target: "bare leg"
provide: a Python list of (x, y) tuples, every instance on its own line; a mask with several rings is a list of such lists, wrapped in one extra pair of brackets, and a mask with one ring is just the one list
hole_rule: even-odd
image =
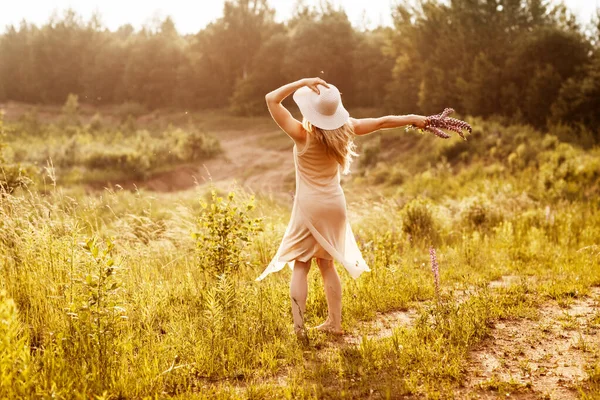
[(342, 290), (340, 278), (334, 266), (333, 260), (329, 260), (318, 258), (317, 263), (323, 278), (324, 289), (328, 306), (328, 316), (326, 321), (315, 328), (317, 329), (339, 334), (343, 333), (341, 327), (342, 297)]
[(294, 267), (292, 273), (290, 285), (290, 295), (292, 306), (292, 313), (295, 333), (297, 334), (303, 333), (308, 287), (307, 278), (311, 263), (310, 259), (307, 263), (295, 260)]

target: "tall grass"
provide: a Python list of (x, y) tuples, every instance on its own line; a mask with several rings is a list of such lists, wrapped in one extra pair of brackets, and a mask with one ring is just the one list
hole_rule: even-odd
[[(410, 176), (401, 186), (382, 187), (375, 192), (360, 194), (360, 178), (348, 184), (349, 209), (357, 240), (372, 271), (353, 281), (342, 269), (344, 330), (354, 332), (357, 321), (374, 319), (376, 312), (414, 308), (419, 316), (414, 325), (396, 328), (390, 338), (364, 339), (357, 345), (333, 343), (321, 334), (309, 332), (309, 345), (299, 342), (293, 334), (287, 269), (258, 283), (254, 281), (274, 253), (289, 218), (290, 204), (280, 204), (260, 195), (255, 198), (238, 188), (231, 197), (206, 188), (175, 195), (117, 190), (88, 195), (77, 189), (55, 187), (41, 193), (33, 189), (0, 195), (0, 237), (1, 397), (110, 398), (174, 397), (187, 398), (318, 398), (396, 397), (407, 393), (442, 399), (461, 383), (469, 350), (486, 335), (494, 319), (529, 317), (544, 300), (585, 296), (592, 285), (600, 285), (597, 241), (600, 236), (600, 213), (597, 200), (597, 178), (592, 168), (598, 160), (597, 150), (587, 151), (560, 144), (535, 155), (533, 164), (519, 166), (510, 174), (508, 165), (489, 160), (451, 170), (445, 164)], [(317, 270), (310, 271), (306, 324), (315, 326), (325, 318), (328, 310)], [(512, 288), (487, 289), (487, 284), (507, 274), (531, 278)], [(435, 245), (439, 274), (441, 301), (436, 302), (429, 256), (430, 245)], [(473, 295), (460, 297), (466, 289)]]

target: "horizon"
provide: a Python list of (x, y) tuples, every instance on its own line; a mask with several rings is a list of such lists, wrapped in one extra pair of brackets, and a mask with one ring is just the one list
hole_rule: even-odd
[[(142, 5), (136, 4), (125, 10), (122, 2), (115, 0), (107, 0), (101, 3), (96, 0), (81, 1), (75, 4), (70, 0), (55, 0), (51, 4), (38, 0), (26, 0), (14, 5), (0, 16), (0, 25), (3, 34), (11, 25), (18, 27), (22, 21), (39, 26), (45, 24), (54, 16), (62, 16), (68, 9), (72, 9), (85, 21), (89, 21), (94, 14), (99, 15), (102, 25), (113, 32), (121, 26), (131, 24), (137, 32), (147, 26), (152, 26), (168, 17), (172, 19), (179, 33), (184, 35), (197, 33), (222, 16), (224, 0), (212, 1), (204, 4), (198, 9), (192, 11), (201, 11), (198, 13), (190, 12), (189, 2), (174, 0), (165, 5), (161, 0), (149, 0)], [(353, 26), (370, 29), (380, 26), (392, 26), (391, 12), (396, 0), (370, 0), (368, 9), (352, 1), (334, 0), (334, 6), (343, 8)], [(600, 0), (565, 0), (564, 2), (583, 28), (592, 23), (594, 17), (600, 6)], [(269, 6), (275, 10), (275, 20), (282, 23), (291, 17), (298, 0), (273, 0), (268, 2)], [(318, 7), (319, 0), (299, 0), (309, 6)], [(562, 2), (558, 0), (552, 0), (547, 3), (552, 6)]]

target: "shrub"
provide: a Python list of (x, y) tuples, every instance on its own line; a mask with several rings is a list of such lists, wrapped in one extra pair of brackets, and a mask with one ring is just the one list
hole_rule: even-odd
[(377, 185), (387, 182), (390, 177), (391, 172), (390, 168), (387, 164), (383, 163), (378, 163), (376, 168), (368, 172), (369, 183)]
[(66, 126), (67, 125), (79, 125), (80, 121), (79, 120), (79, 107), (78, 96), (72, 93), (68, 95), (68, 96), (62, 109), (62, 125)]
[(165, 161), (172, 163), (191, 162), (203, 160), (218, 154), (221, 150), (219, 143), (215, 138), (198, 131), (187, 132), (181, 129), (170, 129), (162, 133), (162, 144), (159, 145), (161, 150), (156, 153), (161, 152), (166, 159)]
[(88, 169), (107, 169), (127, 171), (132, 177), (145, 177), (150, 170), (151, 162), (149, 155), (129, 148), (112, 149), (101, 149), (88, 155), (84, 164)]
[(42, 124), (39, 119), (37, 111), (34, 107), (32, 110), (27, 112), (23, 114), (19, 117), (20, 131), (25, 132), (30, 135), (39, 135), (42, 131)]
[(368, 167), (376, 165), (379, 159), (380, 149), (380, 144), (377, 140), (375, 144), (365, 145), (359, 158), (358, 159), (361, 167)]
[(463, 213), (463, 223), (472, 228), (481, 229), (491, 228), (499, 223), (502, 219), (502, 217), (498, 210), (491, 206), (489, 202), (481, 198), (477, 198), (467, 206)]
[(118, 107), (115, 111), (116, 115), (118, 115), (122, 121), (131, 116), (132, 117), (136, 118), (140, 116), (148, 113), (148, 109), (143, 105), (139, 103), (135, 102), (125, 102)]
[(103, 126), (102, 117), (100, 113), (96, 113), (92, 118), (90, 121), (89, 126), (89, 130), (92, 132), (98, 132), (102, 130)]
[(81, 367), (88, 370), (90, 381), (100, 385), (97, 389), (100, 391), (109, 387), (118, 367), (119, 356), (122, 352), (119, 336), (123, 322), (127, 320), (124, 300), (121, 295), (121, 288), (122, 284), (119, 272), (122, 268), (114, 254), (114, 243), (109, 238), (103, 244), (95, 238), (87, 240), (83, 247), (87, 253), (90, 261), (89, 268), (81, 278), (74, 277), (72, 283), (75, 287), (67, 311), (69, 319), (69, 334), (68, 347), (65, 351), (73, 356), (71, 359), (82, 363)]
[(19, 165), (11, 164), (7, 164), (2, 151), (8, 146), (1, 141), (4, 135), (3, 114), (0, 110), (0, 194), (5, 193), (11, 193), (18, 187), (26, 186), (31, 180), (29, 171)]
[(463, 154), (469, 155), (469, 151), (472, 151), (472, 146), (470, 142), (456, 140), (450, 146), (444, 147), (440, 154), (450, 162), (456, 162), (461, 160), (466, 157)]
[(184, 136), (184, 139), (181, 143), (181, 149), (182, 161), (196, 161), (205, 159), (213, 156), (219, 153), (221, 150), (219, 143), (214, 137), (196, 131)]
[(537, 174), (538, 184), (538, 188), (544, 195), (557, 198), (562, 197), (572, 198), (584, 195), (590, 196), (597, 192), (600, 179), (600, 162), (597, 156), (592, 153), (583, 153), (578, 149), (566, 143), (561, 143), (554, 150), (542, 152), (538, 154), (537, 159), (539, 166), (539, 173)]
[(404, 169), (400, 167), (396, 166), (396, 167), (392, 168), (392, 170), (389, 177), (388, 182), (391, 185), (401, 185), (406, 181), (407, 181), (410, 176), (410, 174)]
[(135, 133), (137, 129), (137, 124), (136, 119), (133, 115), (128, 115), (123, 121), (121, 124), (120, 129), (124, 132), (130, 134), (131, 134)]
[(235, 194), (231, 191), (226, 200), (218, 196), (215, 190), (211, 191), (211, 203), (200, 202), (202, 208), (198, 223), (198, 232), (193, 235), (196, 240), (199, 249), (200, 263), (201, 268), (219, 274), (238, 270), (245, 261), (242, 253), (243, 247), (251, 241), (253, 233), (261, 230), (261, 219), (251, 217), (250, 213), (254, 207), (254, 197), (239, 205), (235, 200)]
[(405, 233), (408, 234), (413, 242), (424, 243), (436, 243), (439, 238), (435, 221), (432, 214), (429, 203), (422, 199), (417, 198), (405, 205), (401, 212), (402, 222), (402, 228)]

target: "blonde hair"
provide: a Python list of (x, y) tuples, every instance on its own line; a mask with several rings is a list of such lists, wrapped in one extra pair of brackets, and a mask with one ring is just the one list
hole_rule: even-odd
[(304, 128), (312, 137), (325, 146), (327, 154), (334, 158), (341, 166), (343, 175), (350, 173), (350, 166), (352, 162), (352, 158), (358, 155), (355, 151), (356, 147), (353, 141), (354, 131), (352, 124), (349, 121), (341, 127), (333, 130), (325, 130), (314, 126), (304, 118), (302, 124)]

